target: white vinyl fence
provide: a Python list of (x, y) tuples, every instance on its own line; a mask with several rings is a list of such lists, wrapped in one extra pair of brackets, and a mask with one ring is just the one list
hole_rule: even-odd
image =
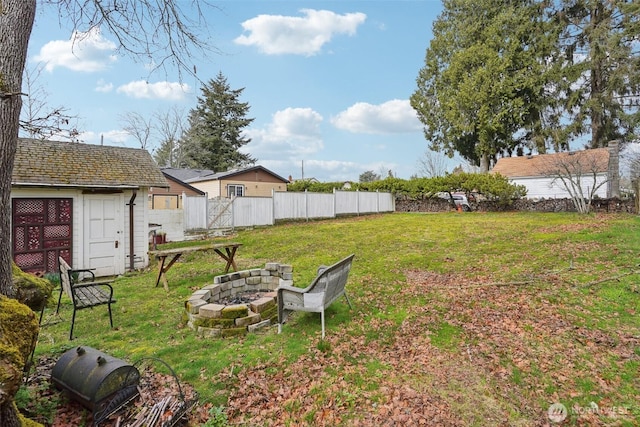
[(345, 191), (336, 190), (332, 193), (290, 192), (273, 192), (272, 197), (237, 197), (231, 200), (225, 198), (207, 199), (202, 196), (183, 196), (184, 216), (184, 231), (199, 229), (210, 229), (272, 225), (279, 220), (304, 220), (320, 218), (332, 218), (342, 215), (355, 215), (388, 212), (393, 212), (395, 208), (395, 199), (391, 193), (375, 192)]

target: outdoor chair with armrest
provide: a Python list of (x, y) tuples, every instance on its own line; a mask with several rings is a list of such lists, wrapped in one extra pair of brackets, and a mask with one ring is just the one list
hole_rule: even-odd
[[(111, 285), (112, 280), (100, 281), (95, 281), (95, 275), (91, 269), (72, 269), (66, 261), (61, 257), (59, 257), (59, 271), (61, 287), (56, 312), (58, 313), (61, 301), (62, 293), (66, 293), (73, 303), (73, 312), (69, 339), (73, 340), (73, 332), (76, 314), (78, 310), (95, 307), (101, 305), (108, 305), (108, 310), (111, 329), (113, 326), (111, 304), (117, 302), (113, 297), (113, 288)], [(91, 277), (91, 281), (76, 281), (81, 274), (87, 274)]]

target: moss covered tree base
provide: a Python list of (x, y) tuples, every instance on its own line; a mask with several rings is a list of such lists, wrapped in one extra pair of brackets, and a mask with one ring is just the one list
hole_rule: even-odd
[(8, 298), (0, 295), (0, 426), (7, 427), (17, 427), (23, 425), (18, 416), (14, 403), (14, 398), (21, 384), (23, 370), (34, 347), (38, 333), (39, 326), (34, 312), (27, 306), (14, 299)]
[(54, 286), (49, 280), (38, 277), (32, 274), (23, 272), (14, 262), (12, 268), (13, 285), (16, 290), (16, 299), (29, 307), (34, 311), (38, 312), (43, 308), (52, 294)]

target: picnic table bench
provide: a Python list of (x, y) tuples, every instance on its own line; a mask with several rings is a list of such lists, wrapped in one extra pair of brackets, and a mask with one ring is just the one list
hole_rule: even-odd
[[(198, 246), (152, 251), (149, 252), (150, 256), (155, 256), (158, 260), (158, 274), (155, 286), (157, 287), (162, 279), (165, 290), (168, 290), (168, 283), (166, 277), (166, 273), (180, 257), (184, 254), (202, 251), (207, 251), (212, 250), (220, 256), (226, 263), (224, 272), (227, 273), (231, 267), (237, 272), (237, 267), (235, 261), (235, 255), (238, 248), (243, 244), (232, 242), (230, 243), (220, 243)], [(171, 257), (168, 263), (166, 262), (169, 257)]]
[(345, 287), (351, 267), (354, 254), (352, 254), (330, 266), (319, 266), (317, 275), (309, 286), (305, 288), (301, 288), (287, 285), (282, 285), (277, 288), (278, 308), (278, 332), (280, 333), (282, 329), (282, 325), (286, 320), (290, 311), (300, 311), (321, 313), (322, 337), (325, 338), (325, 309), (341, 296), (344, 296), (350, 308), (352, 307), (345, 290)]

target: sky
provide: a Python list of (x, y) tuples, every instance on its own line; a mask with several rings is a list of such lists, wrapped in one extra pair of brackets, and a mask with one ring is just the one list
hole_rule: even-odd
[[(366, 171), (407, 179), (420, 172), (418, 162), (428, 148), (422, 126), (409, 102), (431, 38), (432, 24), (442, 10), (440, 0), (306, 1), (210, 0), (213, 8), (204, 8), (209, 35), (206, 41), (217, 49), (205, 58), (191, 57), (198, 79), (170, 68), (153, 71), (141, 59), (135, 60), (118, 52), (116, 37), (97, 29), (84, 33), (75, 33), (71, 25), (60, 21), (57, 8), (40, 4), (30, 41), (27, 69), (40, 70), (33, 84), (44, 89), (44, 102), (52, 107), (65, 107), (67, 114), (78, 116), (77, 127), (81, 132), (80, 140), (86, 143), (140, 148), (140, 144), (123, 130), (123, 116), (132, 112), (148, 118), (175, 109), (186, 113), (196, 107), (202, 81), (209, 82), (221, 72), (232, 89), (243, 89), (238, 101), (249, 103), (248, 118), (254, 119), (244, 134), (252, 141), (241, 149), (257, 159), (257, 163), (284, 178), (315, 178), (322, 182), (355, 181)], [(145, 148), (152, 153), (161, 143), (154, 137)], [(185, 9), (191, 3), (186, 0), (177, 0)], [(457, 163), (450, 161), (450, 171)]]

